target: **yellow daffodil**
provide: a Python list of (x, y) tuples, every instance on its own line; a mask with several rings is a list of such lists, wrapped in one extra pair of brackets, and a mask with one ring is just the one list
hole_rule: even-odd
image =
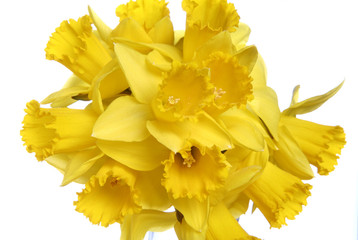
[(93, 126), (98, 117), (96, 113), (90, 110), (83, 110), (63, 108), (40, 108), (40, 104), (34, 100), (27, 103), (26, 115), (23, 122), (24, 125), (21, 134), (22, 138), (25, 143), (28, 152), (33, 152), (36, 154), (36, 158), (41, 161), (50, 156), (59, 153), (73, 152), (93, 146), (95, 143), (95, 138), (91, 137)]
[[(319, 174), (326, 175), (333, 170), (345, 141), (344, 130), (338, 126), (326, 126), (297, 118), (297, 115), (313, 111), (338, 92), (342, 84), (327, 93), (298, 102), (298, 87), (294, 89), (291, 105), (281, 113), (275, 91), (267, 85), (266, 64), (255, 46), (247, 46), (251, 29), (240, 21), (234, 5), (226, 0), (182, 0), (182, 6), (186, 14), (186, 30), (174, 30), (165, 0), (131, 0), (126, 4), (122, 4), (115, 9), (120, 22), (113, 30), (89, 7), (89, 14), (75, 20), (63, 21), (50, 38), (46, 48), (46, 58), (61, 63), (74, 73), (60, 90), (49, 95), (40, 104), (51, 104), (50, 108), (42, 108), (35, 99), (27, 104), (21, 135), (29, 153), (34, 153), (38, 161), (45, 161), (63, 173), (62, 187), (72, 182), (86, 184), (74, 204), (78, 212), (82, 213), (92, 222), (106, 227), (116, 222), (121, 224), (121, 240), (142, 240), (147, 231), (164, 231), (173, 227), (180, 240), (197, 240), (258, 239), (245, 232), (236, 219), (248, 211), (250, 200), (261, 211), (272, 227), (279, 228), (299, 213), (310, 195), (311, 184), (302, 182), (315, 177), (310, 165), (316, 166)], [(89, 101), (84, 109), (71, 109), (66, 107), (77, 101)], [(175, 211), (167, 212), (171, 206)]]
[(338, 155), (345, 144), (345, 134), (343, 130), (340, 126), (327, 126), (296, 118), (296, 114), (304, 114), (312, 111), (318, 108), (326, 101), (337, 93), (342, 86), (343, 82), (340, 85), (325, 94), (307, 99), (298, 103), (298, 93), (299, 87), (295, 88), (294, 94), (292, 100), (291, 106), (282, 113), (279, 132), (281, 136), (278, 142), (278, 151), (274, 151), (273, 158), (279, 167), (303, 179), (309, 179), (313, 177), (313, 173), (310, 167), (310, 163), (316, 167), (320, 175), (327, 175), (332, 171), (337, 163)]

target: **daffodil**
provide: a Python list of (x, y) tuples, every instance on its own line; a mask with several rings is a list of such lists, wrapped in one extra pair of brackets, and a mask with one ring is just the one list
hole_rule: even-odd
[(310, 112), (318, 108), (326, 101), (337, 93), (344, 83), (342, 82), (339, 86), (324, 94), (307, 99), (298, 103), (298, 92), (299, 88), (296, 86), (290, 107), (282, 112), (282, 116), (280, 122), (279, 135), (281, 135), (278, 145), (278, 151), (274, 151), (273, 158), (279, 167), (303, 179), (309, 179), (313, 177), (313, 172), (311, 169), (310, 164), (314, 165), (317, 169), (319, 174), (323, 175), (327, 175), (332, 171), (337, 163), (338, 156), (345, 144), (345, 134), (343, 129), (339, 126), (327, 126), (300, 119), (296, 118), (296, 115)]
[[(226, 0), (182, 0), (182, 6), (186, 14), (186, 30), (174, 30), (165, 0), (132, 0), (117, 7), (118, 24), (113, 30), (89, 7), (89, 14), (74, 20), (63, 21), (52, 35), (46, 47), (46, 58), (61, 63), (73, 73), (60, 90), (49, 95), (40, 103), (52, 105), (45, 109), (35, 100), (28, 103), (21, 133), (28, 152), (33, 153), (39, 161), (45, 161), (63, 173), (62, 187), (74, 181), (85, 185), (74, 204), (78, 212), (82, 213), (93, 223), (106, 227), (115, 223), (121, 223), (121, 239), (142, 240), (147, 231), (164, 231), (173, 227), (180, 240), (194, 240), (258, 239), (245, 232), (236, 219), (248, 211), (250, 200), (261, 211), (272, 227), (279, 228), (300, 213), (310, 194), (311, 185), (302, 181), (315, 177), (310, 165), (316, 166), (319, 174), (326, 175), (333, 170), (345, 141), (344, 130), (338, 126), (325, 126), (295, 117), (315, 110), (336, 93), (342, 84), (325, 94), (298, 102), (298, 87), (294, 91), (291, 106), (280, 112), (276, 92), (267, 85), (266, 64), (255, 46), (247, 45), (251, 29), (241, 21), (234, 5)], [(67, 107), (77, 101), (89, 101), (84, 109), (71, 109)]]

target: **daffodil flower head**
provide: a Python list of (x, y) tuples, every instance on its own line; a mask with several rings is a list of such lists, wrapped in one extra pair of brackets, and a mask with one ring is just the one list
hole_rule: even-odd
[(95, 139), (91, 137), (93, 125), (97, 119), (98, 115), (94, 112), (90, 110), (86, 110), (62, 108), (40, 108), (40, 105), (37, 101), (33, 100), (27, 104), (26, 114), (23, 121), (24, 126), (21, 132), (22, 139), (27, 147), (27, 152), (35, 152), (37, 159), (41, 161), (50, 156), (56, 153), (60, 153), (78, 151), (95, 145)]
[(229, 164), (222, 153), (217, 148), (207, 149), (201, 147), (191, 146), (184, 150), (177, 153), (171, 152), (169, 158), (162, 163), (165, 165), (162, 183), (165, 188), (174, 198), (182, 198), (186, 197), (191, 198), (195, 197), (200, 201), (205, 200), (210, 193), (222, 187), (228, 174)]
[(188, 119), (192, 119), (203, 110), (204, 107), (209, 105), (212, 103), (214, 96), (214, 87), (211, 83), (207, 69), (200, 68), (195, 63), (189, 64), (185, 64), (174, 62), (173, 64), (173, 68), (170, 72), (165, 74), (157, 96), (156, 97), (153, 102), (153, 110), (157, 118), (167, 121), (174, 121)]
[(209, 56), (208, 60), (204, 61), (203, 65), (210, 69), (210, 79), (214, 87), (214, 102), (215, 106), (221, 110), (227, 110), (229, 107), (246, 105), (247, 101), (253, 99), (252, 91), (252, 87), (251, 83), (252, 79), (249, 75), (248, 67), (240, 65), (238, 60), (235, 56), (231, 56), (227, 54), (220, 52), (215, 52)]
[(61, 24), (52, 35), (45, 50), (46, 52), (46, 58), (50, 60), (55, 60), (64, 65), (83, 80), (88, 83), (91, 83), (100, 70), (112, 59), (110, 53), (100, 41), (93, 32), (91, 24), (93, 23), (91, 19), (87, 14), (76, 21), (72, 19), (68, 21), (63, 21)]
[(100, 224), (106, 227), (115, 222), (122, 222), (125, 216), (134, 214), (140, 212), (141, 208), (138, 198), (138, 192), (134, 187), (136, 177), (134, 171), (112, 160), (108, 160), (97, 173), (90, 179), (81, 193), (78, 193), (78, 201), (74, 202), (77, 211), (81, 212), (88, 217), (91, 222), (95, 224)]

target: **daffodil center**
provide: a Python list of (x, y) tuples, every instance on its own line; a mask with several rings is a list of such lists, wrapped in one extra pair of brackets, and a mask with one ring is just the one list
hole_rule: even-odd
[(189, 150), (191, 151), (186, 151), (181, 153), (177, 153), (177, 157), (179, 158), (182, 163), (182, 165), (188, 168), (191, 168), (199, 159), (201, 155), (199, 149), (195, 147), (193, 147)]
[(161, 86), (153, 107), (157, 117), (167, 120), (175, 120), (193, 117), (197, 115), (203, 108), (213, 101), (214, 96), (213, 93), (213, 87), (209, 80), (208, 72), (204, 72), (195, 65), (189, 65), (177, 63), (178, 64), (173, 64), (173, 70), (166, 75)]

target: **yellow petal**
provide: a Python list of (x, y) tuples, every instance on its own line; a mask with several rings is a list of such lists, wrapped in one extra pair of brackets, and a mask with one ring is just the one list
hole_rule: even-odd
[(174, 199), (187, 197), (190, 198), (196, 197), (200, 202), (206, 199), (210, 192), (212, 192), (223, 186), (228, 173), (229, 165), (225, 159), (224, 155), (217, 148), (201, 150), (194, 146), (193, 146), (178, 153), (171, 152), (169, 159), (165, 160), (163, 163), (165, 167), (162, 184), (173, 197)]
[[(288, 108), (281, 113), (284, 115), (291, 116), (295, 116), (298, 114), (303, 114), (311, 112), (317, 109), (318, 108), (329, 99), (335, 95), (340, 89), (343, 85), (344, 81), (335, 88), (322, 95), (316, 96), (297, 103), (293, 104)], [(294, 95), (298, 95), (298, 89), (297, 88)], [(296, 99), (299, 97), (297, 96), (294, 98)]]
[(258, 240), (258, 238), (248, 235), (242, 228), (223, 203), (217, 205), (210, 210), (210, 214), (208, 223), (208, 227), (206, 239), (209, 240), (220, 240), (237, 239), (254, 240)]
[(311, 187), (309, 184), (305, 184), (298, 178), (280, 169), (270, 162), (268, 162), (261, 176), (253, 183), (244, 190), (244, 192), (254, 203), (260, 210), (266, 218), (272, 227), (279, 228), (286, 223), (285, 219), (287, 218), (293, 220), (298, 213), (302, 210), (302, 206), (307, 204), (306, 198), (311, 195), (310, 192)]
[(184, 148), (189, 138), (190, 133), (187, 122), (165, 122), (155, 120), (147, 122), (147, 128), (151, 135), (155, 137), (158, 141), (172, 151), (177, 152)]
[(61, 185), (64, 186), (68, 184), (78, 178), (86, 172), (95, 164), (97, 160), (103, 156), (103, 153), (97, 148), (92, 148), (88, 149), (71, 154), (68, 156), (70, 160), (69, 161), (66, 167), (63, 180)]
[(246, 67), (250, 75), (253, 69), (256, 64), (258, 57), (258, 52), (256, 47), (254, 46), (248, 46), (244, 48), (243, 48), (238, 52), (235, 55), (236, 59), (238, 60), (238, 64)]
[(33, 100), (27, 104), (26, 114), (23, 121), (23, 128), (20, 133), (29, 153), (35, 152), (36, 156), (39, 161), (43, 160), (47, 157), (57, 153), (72, 152), (94, 146), (95, 139), (91, 137), (91, 134), (94, 123), (97, 119), (97, 115), (92, 110), (85, 110), (62, 108), (53, 108), (49, 109), (45, 108), (40, 108), (40, 105), (37, 101)]
[(282, 120), (283, 123), (287, 128), (300, 147), (310, 163), (317, 167), (319, 174), (323, 175), (327, 175), (334, 170), (334, 166), (337, 165), (338, 154), (340, 154), (342, 149), (346, 143), (344, 130), (338, 126), (326, 126), (303, 120), (292, 117), (283, 117)]
[(117, 7), (116, 12), (116, 16), (120, 17), (120, 21), (123, 21), (124, 19), (131, 18), (138, 22), (147, 32), (154, 27), (156, 23), (166, 16), (169, 16), (169, 10), (166, 5), (168, 4), (163, 0), (139, 0), (135, 1), (131, 1), (126, 4), (123, 4)]
[(209, 212), (209, 201), (208, 199), (204, 201), (201, 202), (194, 198), (193, 199), (189, 198), (179, 198), (173, 200), (173, 205), (177, 211), (178, 211), (182, 214), (184, 219), (187, 224), (195, 230), (199, 232), (203, 231), (206, 228), (207, 220)]
[(146, 128), (146, 124), (147, 120), (151, 118), (151, 112), (149, 108), (145, 105), (137, 102), (136, 99), (130, 96), (123, 96), (118, 98), (111, 103), (106, 110), (98, 119), (93, 128), (93, 137), (104, 140), (117, 141), (124, 141), (128, 142), (135, 141), (141, 141), (145, 139), (150, 135)]
[(163, 55), (173, 60), (177, 61), (181, 61), (182, 59), (182, 55), (181, 50), (173, 46), (167, 44), (157, 43), (150, 43), (140, 42), (129, 40), (125, 38), (117, 37), (113, 37), (113, 41), (117, 43), (123, 44), (145, 55), (152, 51), (152, 50), (156, 50), (162, 54)]
[(97, 140), (97, 145), (105, 154), (124, 165), (136, 170), (143, 171), (148, 171), (152, 170), (156, 168), (160, 165), (161, 161), (164, 161), (169, 155), (169, 150), (159, 143), (153, 137), (149, 137), (143, 141), (137, 142), (110, 141), (102, 140)]
[[(275, 144), (277, 144), (278, 150), (273, 152), (272, 156), (277, 166), (286, 171), (298, 177), (298, 178), (307, 180), (313, 178), (314, 174), (311, 168), (308, 160), (291, 134), (287, 129), (284, 122), (281, 123), (284, 124), (280, 128), (278, 133), (279, 141)], [(311, 135), (307, 137), (312, 137)]]
[(42, 101), (41, 100), (41, 104), (47, 104), (51, 103), (51, 107), (55, 108), (62, 107), (66, 107), (77, 101), (75, 98), (82, 96), (86, 96), (88, 94), (90, 87), (88, 86), (72, 86), (74, 87), (64, 88), (51, 94)]
[(115, 51), (120, 65), (123, 72), (127, 79), (129, 85), (133, 94), (139, 102), (144, 103), (149, 103), (156, 94), (158, 90), (161, 80), (161, 76), (156, 74), (148, 68), (146, 61), (146, 57), (138, 52), (127, 47), (121, 44), (115, 44)]
[(76, 21), (72, 19), (68, 21), (63, 21), (61, 24), (52, 35), (45, 50), (46, 52), (46, 58), (50, 60), (56, 60), (71, 70), (75, 74), (88, 83), (91, 83), (93, 79), (105, 64), (107, 64), (112, 58), (109, 51), (105, 48), (97, 37), (93, 33), (91, 25), (92, 21), (90, 17), (86, 15), (86, 16), (80, 18)]
[(98, 31), (99, 34), (103, 41), (107, 43), (110, 47), (112, 46), (113, 48), (113, 44), (110, 38), (111, 36), (112, 29), (105, 24), (92, 9), (90, 6), (88, 6), (88, 10), (91, 18)]
[(136, 181), (135, 186), (138, 190), (140, 198), (140, 205), (145, 209), (159, 210), (163, 211), (168, 209), (172, 204), (167, 193), (166, 189), (162, 186), (161, 181), (164, 170), (163, 165), (151, 171), (142, 171), (138, 173)]
[(92, 83), (89, 93), (88, 97), (93, 100), (92, 103), (93, 109), (100, 115), (104, 110), (104, 108), (102, 100), (105, 99), (116, 97), (125, 90), (129, 87), (125, 77), (122, 71), (118, 65), (117, 61), (112, 60), (99, 72)]
[(276, 139), (278, 139), (278, 130), (281, 113), (278, 104), (277, 96), (274, 90), (268, 87), (256, 87), (253, 93), (255, 98), (247, 104), (252, 108), (252, 109), (262, 120), (268, 129), (271, 135)]
[(233, 108), (220, 115), (220, 118), (223, 122), (232, 136), (236, 140), (236, 144), (246, 147), (255, 151), (263, 151), (265, 144), (263, 135), (259, 129), (252, 123), (257, 121), (259, 125), (259, 119), (251, 113), (249, 111), (235, 108)]
[(206, 42), (200, 47), (198, 49), (195, 56), (194, 61), (201, 62), (208, 58), (213, 52), (222, 52), (225, 54), (233, 55), (234, 51), (235, 51), (230, 34), (228, 31), (223, 31), (218, 34), (210, 39)]
[(156, 68), (160, 71), (168, 72), (169, 71), (172, 69), (172, 64), (170, 60), (162, 55), (159, 51), (155, 50), (152, 50), (147, 56), (147, 63), (151, 65), (155, 68)]
[(174, 32), (173, 25), (169, 17), (168, 16), (163, 18), (155, 24), (153, 28), (148, 33), (151, 38), (153, 42), (157, 43), (161, 43), (166, 44), (173, 45), (174, 41)]
[(252, 70), (250, 76), (253, 78), (252, 83), (254, 90), (254, 92), (256, 91), (255, 89), (258, 89), (266, 86), (267, 76), (267, 72), (265, 63), (261, 55), (259, 54), (255, 65)]
[[(242, 215), (246, 213), (249, 207), (249, 204), (250, 200), (245, 194), (241, 193), (231, 196), (231, 198), (226, 197), (223, 201), (227, 207), (231, 214), (235, 219), (237, 219)], [(230, 192), (229, 195), (232, 195)]]
[(142, 210), (140, 213), (125, 217), (122, 225), (121, 223), (121, 240), (143, 240), (147, 231), (158, 232), (165, 231), (173, 227), (176, 221), (175, 212), (164, 212), (152, 210)]
[(241, 22), (239, 22), (239, 26), (237, 27), (235, 31), (231, 32), (230, 33), (232, 40), (233, 44), (236, 48), (238, 50), (246, 46), (247, 41), (248, 43), (249, 36), (251, 32), (249, 26)]
[(199, 240), (205, 240), (206, 238), (206, 231), (200, 231), (202, 232), (197, 231), (190, 226), (185, 220), (186, 219), (182, 219), (181, 222), (177, 222), (174, 226), (175, 231), (179, 240), (194, 240), (192, 239)]
[(120, 23), (113, 31), (111, 34), (111, 38), (124, 38), (133, 41), (135, 41), (147, 43), (151, 43), (153, 41), (152, 40), (145, 30), (143, 28), (138, 22), (131, 18), (127, 18), (120, 22)]
[(109, 161), (101, 168), (97, 175), (92, 177), (86, 185), (85, 189), (80, 193), (78, 193), (78, 201), (74, 202), (77, 211), (83, 213), (94, 224), (100, 224), (106, 227), (115, 222), (122, 222), (125, 216), (134, 214), (139, 212), (141, 208), (138, 204), (138, 196), (137, 191), (133, 188), (135, 180), (135, 173), (121, 165), (112, 161)]

